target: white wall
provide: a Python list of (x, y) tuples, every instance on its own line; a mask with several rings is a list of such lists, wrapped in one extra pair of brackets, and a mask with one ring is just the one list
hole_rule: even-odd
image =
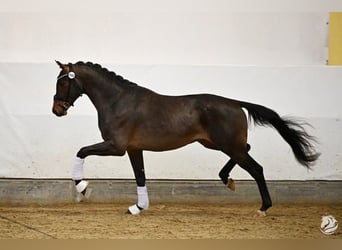
[[(318, 150), (323, 153), (314, 171), (308, 171), (296, 163), (289, 148), (276, 132), (269, 128), (250, 128), (249, 141), (252, 145), (252, 155), (265, 167), (265, 174), (268, 179), (342, 179), (341, 162), (342, 135), (341, 112), (342, 101), (340, 97), (341, 89), (342, 70), (338, 67), (315, 66), (307, 67), (283, 67), (231, 66), (227, 67), (215, 66), (105, 65), (123, 75), (147, 87), (163, 93), (174, 94), (197, 93), (202, 92), (213, 93), (263, 104), (276, 110), (281, 114), (298, 116), (310, 122), (315, 128), (308, 131), (319, 139)], [(55, 78), (59, 70), (55, 64), (14, 64), (0, 63), (1, 87), (0, 157), (1, 161), (0, 176), (5, 177), (64, 178), (69, 177), (74, 156), (80, 147), (101, 141), (97, 125), (96, 112), (85, 95), (79, 99), (66, 117), (58, 118), (51, 113), (52, 97), (54, 93)], [(145, 153), (146, 169), (148, 178), (166, 178), (215, 179), (219, 170), (227, 159), (222, 153), (207, 150), (198, 145), (192, 145), (176, 151), (161, 153)], [(117, 178), (129, 178), (133, 176), (127, 156), (123, 157), (91, 157), (86, 161), (86, 177)], [(236, 178), (250, 178), (238, 167), (232, 175)], [(266, 94), (261, 93), (266, 90)]]
[[(289, 148), (276, 132), (269, 128), (251, 128), (249, 141), (252, 145), (251, 154), (264, 166), (267, 179), (342, 179), (341, 162), (341, 90), (342, 68), (324, 66), (327, 40), (327, 18), (332, 6), (320, 5), (320, 1), (311, 1), (309, 6), (300, 1), (288, 1), (279, 5), (266, 1), (238, 1), (167, 1), (163, 2), (148, 0), (142, 5), (141, 1), (96, 1), (96, 6), (91, 1), (82, 1), (82, 5), (78, 6), (79, 1), (54, 1), (50, 3), (36, 0), (23, 2), (18, 10), (14, 1), (5, 1), (0, 10), (0, 121), (0, 177), (51, 178), (69, 178), (74, 155), (80, 147), (100, 141), (95, 111), (86, 96), (76, 102), (66, 118), (57, 118), (51, 112), (52, 99), (55, 89), (55, 80), (59, 70), (52, 60), (56, 59), (74, 62), (80, 60), (97, 62), (139, 84), (165, 94), (212, 93), (262, 104), (271, 107), (283, 115), (288, 114), (304, 118), (315, 127), (309, 131), (321, 141), (318, 150), (323, 153), (314, 171), (309, 172), (295, 162)], [(223, 154), (205, 149), (195, 144), (176, 151), (145, 154), (147, 178), (216, 179), (218, 172), (227, 159)], [(85, 174), (91, 178), (132, 178), (133, 174), (128, 161), (128, 156), (122, 157), (91, 157), (87, 160)], [(237, 167), (233, 172), (233, 178), (251, 178)], [(94, 11), (95, 7), (101, 11)]]
[(327, 38), (327, 13), (284, 13), (280, 12), (264, 13), (245, 12), (231, 13), (212, 13), (208, 12), (194, 13), (183, 13), (115, 12), (93, 15), (90, 19), (88, 13), (81, 14), (69, 13), (5, 13), (0, 16), (0, 29), (6, 39), (1, 41), (0, 54), (3, 61), (12, 62), (48, 62), (55, 58), (74, 61), (80, 59), (103, 62), (130, 64), (218, 65), (236, 64), (263, 65), (323, 65), (326, 59), (324, 54)]
[(277, 0), (243, 0), (239, 1), (227, 0), (147, 0), (143, 1), (133, 0), (122, 1), (116, 0), (81, 1), (68, 1), (64, 0), (54, 1), (31, 0), (27, 1), (9, 0), (2, 0), (0, 10), (0, 62), (51, 62), (52, 58), (66, 61), (89, 60), (104, 63), (127, 64), (208, 65), (319, 65), (324, 64), (326, 59), (327, 31), (328, 12), (342, 9), (342, 1), (298, 0), (281, 1)]

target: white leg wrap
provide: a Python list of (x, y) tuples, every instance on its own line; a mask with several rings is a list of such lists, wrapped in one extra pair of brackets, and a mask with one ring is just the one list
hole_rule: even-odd
[(74, 163), (72, 174), (72, 179), (75, 180), (82, 180), (83, 178), (83, 169), (84, 159), (82, 159), (78, 157), (76, 157)]
[(146, 186), (142, 187), (137, 187), (138, 202), (128, 208), (128, 212), (133, 215), (137, 215), (143, 210), (144, 210), (148, 209), (149, 205), (149, 200)]
[(82, 159), (78, 157), (75, 158), (73, 169), (72, 172), (72, 179), (75, 180), (81, 180), (77, 185), (76, 184), (76, 189), (78, 193), (82, 193), (87, 187), (89, 183), (88, 182), (83, 180), (83, 173), (84, 159)]
[(149, 201), (148, 194), (146, 186), (142, 187), (137, 187), (138, 201), (137, 205), (141, 208), (146, 209), (144, 210), (148, 209), (149, 205)]

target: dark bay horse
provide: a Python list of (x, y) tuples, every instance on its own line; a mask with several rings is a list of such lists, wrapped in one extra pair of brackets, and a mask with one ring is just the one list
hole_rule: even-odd
[(270, 126), (276, 129), (284, 140), (289, 144), (298, 162), (308, 168), (318, 159), (319, 154), (315, 152), (313, 145), (314, 138), (307, 133), (302, 124), (290, 119), (281, 117), (274, 111), (263, 106), (209, 94), (174, 96), (161, 95), (129, 81), (97, 64), (79, 62), (75, 64), (63, 64), (56, 61), (61, 70), (57, 80), (53, 106), (53, 113), (58, 116), (64, 116), (79, 96), (86, 93), (98, 111), (98, 125), (104, 141), (90, 146), (83, 147), (78, 151), (74, 165), (72, 178), (75, 182), (76, 188), (78, 192), (85, 194), (88, 183), (83, 180), (83, 163), (85, 158), (90, 155), (109, 156), (122, 156), (127, 152), (136, 178), (138, 198), (138, 203), (128, 208), (131, 214), (137, 214), (142, 210), (148, 208), (149, 203), (145, 180), (143, 157), (143, 150), (156, 151), (162, 151), (175, 149), (197, 141), (207, 148), (221, 151), (231, 158), (220, 172), (219, 176), (223, 182), (232, 188), (228, 178), (231, 170), (237, 164), (245, 170), (255, 179), (261, 195), (262, 203), (259, 213), (265, 215), (266, 211), (272, 204), (263, 173), (263, 169), (248, 153), (250, 146), (247, 141), (248, 120), (242, 108), (247, 110), (250, 118), (258, 125), (265, 126)]

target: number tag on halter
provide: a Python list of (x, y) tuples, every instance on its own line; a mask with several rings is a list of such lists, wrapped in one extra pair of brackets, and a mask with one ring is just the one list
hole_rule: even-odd
[(69, 72), (68, 75), (69, 80), (70, 79), (74, 79), (75, 77), (75, 73), (73, 72)]

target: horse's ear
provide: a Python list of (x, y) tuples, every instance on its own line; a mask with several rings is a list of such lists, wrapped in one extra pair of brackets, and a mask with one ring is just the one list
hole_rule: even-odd
[(60, 62), (56, 60), (55, 61), (60, 68), (63, 69), (64, 69), (65, 65)]

